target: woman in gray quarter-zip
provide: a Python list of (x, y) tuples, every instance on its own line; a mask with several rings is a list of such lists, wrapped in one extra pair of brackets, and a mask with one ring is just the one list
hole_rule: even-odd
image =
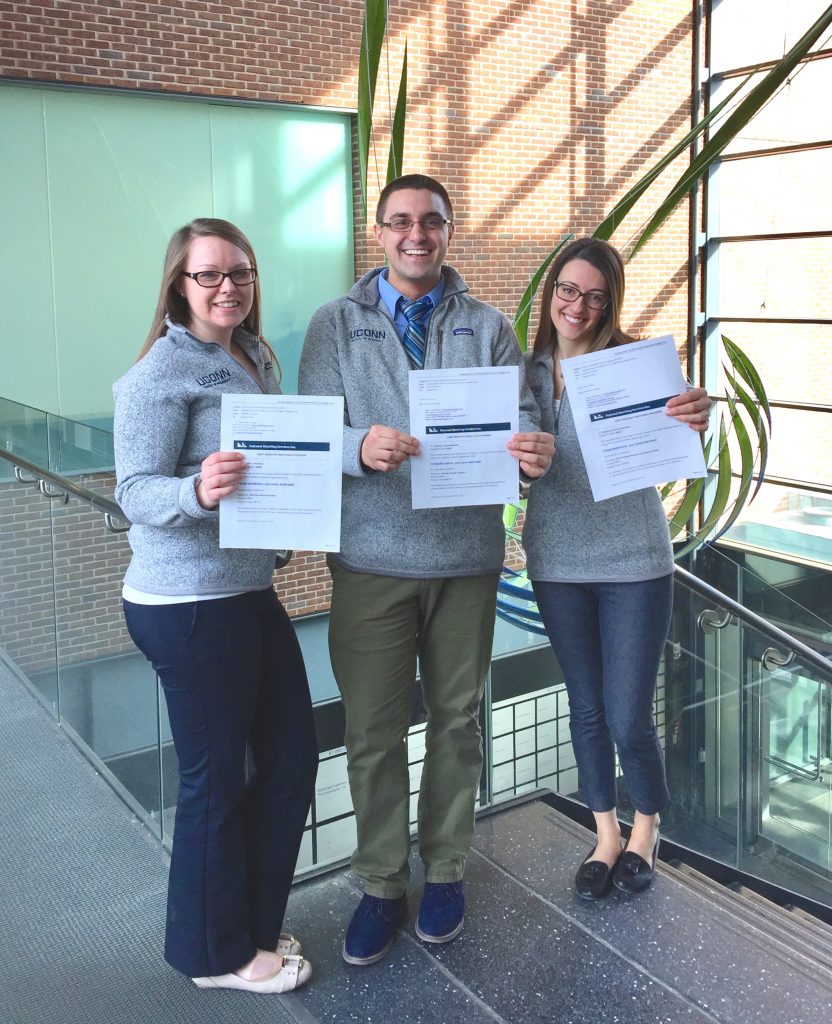
[[(312, 973), (296, 939), (280, 931), (317, 770), (317, 750), (306, 673), (294, 629), (272, 586), (275, 552), (219, 547), (219, 501), (239, 487), (246, 466), (241, 452), (219, 452), (221, 393), (279, 394), (274, 353), (261, 336), (259, 290), (253, 249), (243, 233), (227, 221), (204, 217), (178, 230), (169, 242), (158, 306), (149, 335), (135, 365), (114, 385), (115, 408), (116, 498), (132, 523), (129, 538), (133, 554), (123, 588), (125, 617), (132, 639), (154, 666), (164, 691), (179, 768), (179, 787), (169, 881), (165, 959), (202, 988), (232, 988), (264, 993), (286, 992), (304, 983)], [(254, 771), (246, 777), (247, 751), (251, 752)]]
[[(527, 379), (542, 411), (542, 429), (556, 433), (556, 457), (548, 474), (532, 483), (523, 535), (528, 571), (546, 630), (563, 672), (569, 697), (571, 733), (582, 794), (596, 821), (597, 844), (577, 871), (576, 892), (588, 900), (606, 895), (612, 886), (635, 893), (651, 883), (658, 849), (659, 813), (669, 799), (662, 755), (652, 715), (656, 677), (670, 622), (673, 560), (666, 517), (657, 490), (653, 487), (598, 501), (593, 498), (560, 368), (562, 359), (633, 341), (619, 327), (625, 277), (620, 254), (605, 242), (586, 237), (569, 243), (552, 262), (543, 290), (540, 323), (532, 351), (526, 355)], [(711, 402), (703, 389), (692, 389), (669, 400), (667, 412), (699, 432), (706, 429)], [(632, 834), (622, 854), (616, 804), (616, 750), (635, 812)]]

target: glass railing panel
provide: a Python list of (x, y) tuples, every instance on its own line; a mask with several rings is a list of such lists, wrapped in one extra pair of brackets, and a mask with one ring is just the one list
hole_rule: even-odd
[(799, 561), (789, 561), (773, 553), (763, 553), (721, 544), (717, 547), (705, 546), (696, 553), (689, 567), (694, 574), (729, 597), (818, 650), (832, 650), (832, 576), (827, 568)]
[(752, 691), (751, 712), (759, 722), (760, 744), (748, 750), (749, 802), (747, 813), (749, 832), (757, 841), (744, 847), (741, 868), (829, 906), (832, 902), (832, 801), (832, 761), (830, 757), (829, 726), (832, 689), (806, 667), (761, 669), (758, 686)]
[[(739, 858), (743, 788), (739, 737), (743, 735), (742, 688), (737, 656), (741, 641), (740, 629), (708, 601), (678, 585), (674, 586), (672, 623), (657, 683), (656, 716), (658, 735), (664, 751), (671, 802), (662, 813), (662, 832), (668, 839), (729, 864), (736, 864)], [(619, 786), (623, 816), (631, 821), (632, 810), (623, 778)], [(715, 621), (722, 628), (712, 628)]]
[(9, 462), (0, 458), (0, 650), (33, 685), (55, 716), (59, 713), (57, 665), (52, 523), (50, 505), (34, 484), (22, 484), (15, 479)]
[(112, 471), (114, 466), (113, 433), (87, 424), (48, 414), (49, 462), (48, 468), (53, 472), (75, 479), (79, 473)]
[(486, 725), (490, 803), (496, 804), (537, 788), (546, 788), (570, 796), (577, 793), (578, 782), (568, 725), (568, 701), (561, 670), (545, 638), (532, 647), (498, 658), (492, 663), (490, 677), (490, 702), (486, 706), (486, 713), (490, 718)]
[(724, 540), (742, 550), (750, 549), (770, 553), (769, 557), (775, 558), (779, 555), (782, 562), (811, 564), (822, 566), (826, 572), (832, 571), (832, 497), (826, 492), (801, 484), (800, 488), (764, 483), (754, 503), (745, 509), (737, 522), (726, 534)]
[[(0, 448), (18, 455), (40, 466), (47, 466), (49, 461), (48, 446), (48, 418), (46, 412), (0, 397)], [(11, 465), (0, 459), (0, 481), (14, 478)]]
[[(674, 801), (663, 815), (663, 833), (681, 844), (830, 903), (829, 896), (832, 765), (829, 687), (804, 667), (762, 664), (765, 638), (686, 588), (676, 585), (674, 618), (658, 680), (655, 711)], [(102, 517), (73, 499), (64, 506), (17, 482), (6, 470), (0, 478), (0, 648), (25, 671), (49, 705), (97, 757), (162, 838), (171, 838), (177, 790), (177, 766), (165, 709), (154, 673), (130, 640), (123, 623), (119, 586), (130, 555), (125, 536), (106, 533)], [(578, 800), (581, 794), (568, 727), (568, 704), (562, 674), (545, 637), (535, 630), (534, 605), (514, 595), (528, 629), (498, 619), (482, 717), (486, 757), (478, 806), (496, 804), (542, 786)], [(732, 548), (725, 552), (705, 548), (691, 562), (693, 572), (820, 651), (832, 651), (832, 589), (821, 569)], [(298, 870), (317, 870), (350, 854), (356, 840), (343, 747), (343, 714), (326, 652), (326, 615), (295, 622), (310, 675), (321, 753), (318, 783)], [(113, 497), (112, 450), (107, 432), (0, 401), (0, 444), (48, 466), (102, 496)], [(424, 751), (424, 713), (417, 696), (408, 743), (413, 824)], [(631, 811), (625, 780), (619, 779), (619, 804), (625, 820)]]
[[(52, 502), (57, 658), (61, 722), (69, 726), (100, 760), (132, 798), (148, 814), (153, 828), (161, 835), (160, 722), (155, 672), (133, 645), (123, 619), (120, 587), (130, 556), (127, 534), (107, 531), (103, 517), (73, 497), (66, 503)], [(75, 484), (112, 499), (114, 478), (112, 472), (72, 475)]]
[(832, 751), (830, 747), (830, 713), (832, 709), (832, 685), (825, 684), (803, 666), (792, 669), (772, 667), (761, 671), (759, 691), (760, 748), (759, 763), (754, 766), (759, 773), (759, 797), (751, 809), (759, 835), (758, 843), (744, 852), (743, 868), (759, 875), (761, 861), (777, 883), (827, 904), (832, 903)]
[(539, 788), (549, 789), (570, 797), (578, 793), (578, 781), (568, 724), (568, 700), (562, 673), (543, 631), (528, 581), (519, 576), (506, 579), (499, 595), (492, 660), (484, 704), (484, 731), (486, 751), (484, 774), (483, 803), (498, 804)]
[[(79, 473), (112, 470), (114, 462), (112, 429), (72, 420), (0, 397), (0, 447), (55, 473), (75, 479)], [(13, 471), (4, 463), (0, 468), (0, 479), (7, 479)]]
[[(790, 650), (719, 605), (677, 584), (673, 639), (679, 643), (667, 664), (669, 727), (665, 732), (665, 746), (673, 803), (663, 817), (663, 833), (680, 844), (807, 897), (832, 906), (832, 832), (830, 722), (832, 703), (831, 675), (797, 660), (782, 666)], [(807, 628), (810, 615), (807, 611), (802, 622)]]

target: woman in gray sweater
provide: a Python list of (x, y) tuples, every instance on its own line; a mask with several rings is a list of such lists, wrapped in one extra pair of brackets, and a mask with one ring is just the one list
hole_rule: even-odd
[[(151, 330), (137, 362), (115, 385), (116, 498), (132, 524), (129, 537), (133, 555), (123, 589), (125, 618), (133, 641), (151, 662), (163, 686), (179, 768), (179, 789), (170, 869), (165, 958), (201, 988), (232, 988), (261, 993), (282, 993), (302, 985), (312, 973), (296, 939), (280, 931), (314, 785), (317, 751), (307, 679), (295, 632), (272, 587), (275, 552), (219, 548), (219, 501), (239, 487), (246, 465), (241, 453), (219, 452), (221, 393), (279, 394), (274, 354), (261, 336), (257, 269), (251, 245), (241, 231), (224, 220), (198, 219), (175, 232), (168, 246), (159, 301)], [(251, 751), (254, 773), (246, 778), (247, 751)]]
[[(587, 900), (606, 896), (613, 884), (626, 892), (639, 892), (651, 883), (659, 844), (659, 813), (669, 799), (662, 755), (652, 715), (656, 677), (670, 622), (673, 560), (666, 517), (655, 487), (594, 502), (560, 370), (560, 360), (632, 341), (619, 325), (624, 292), (624, 269), (619, 253), (605, 242), (586, 237), (572, 242), (554, 259), (543, 288), (540, 323), (532, 351), (526, 355), (528, 380), (542, 411), (542, 429), (556, 433), (557, 454), (549, 474), (532, 483), (523, 535), (528, 572), (546, 630), (563, 672), (569, 697), (571, 734), (583, 794), (596, 822), (597, 842), (576, 873), (576, 893)], [(692, 389), (670, 400), (666, 412), (698, 431), (706, 430), (711, 402), (703, 389)], [(616, 748), (635, 813), (631, 835), (622, 853), (616, 805), (615, 756)]]

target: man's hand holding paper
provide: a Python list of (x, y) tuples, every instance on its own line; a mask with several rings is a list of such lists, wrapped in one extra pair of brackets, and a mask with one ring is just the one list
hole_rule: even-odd
[(516, 500), (519, 492), (519, 465), (506, 446), (518, 431), (519, 415), (519, 382), (517, 366), (411, 371), (409, 381), (410, 425), (412, 434), (419, 442), (419, 455), (411, 459), (413, 508), (422, 508), (498, 504)]

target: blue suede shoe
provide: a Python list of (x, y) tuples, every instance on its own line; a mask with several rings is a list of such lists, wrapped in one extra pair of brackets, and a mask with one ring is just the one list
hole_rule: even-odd
[(426, 883), (416, 927), (416, 932), (419, 938), (426, 942), (439, 944), (449, 942), (461, 932), (463, 926), (465, 901), (462, 880), (456, 882), (446, 883)]
[(407, 908), (406, 896), (393, 899), (380, 898), (365, 894), (354, 913), (347, 930), (342, 951), (343, 958), (348, 964), (366, 966), (377, 962), (385, 956), (392, 946), (395, 928), (404, 920)]

